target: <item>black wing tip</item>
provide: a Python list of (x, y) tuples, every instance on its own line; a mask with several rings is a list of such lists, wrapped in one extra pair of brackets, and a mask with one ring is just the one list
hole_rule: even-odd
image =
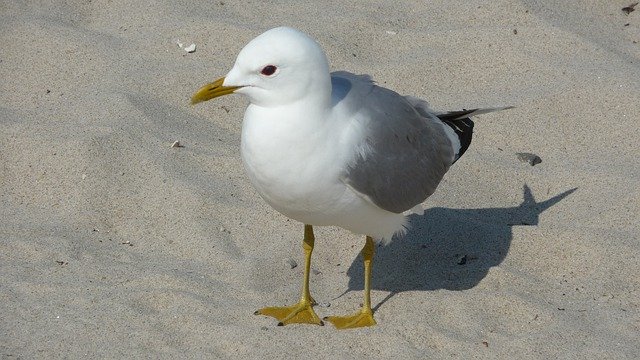
[(474, 123), (471, 118), (467, 118), (457, 119), (450, 119), (442, 120), (445, 124), (452, 128), (458, 137), (460, 144), (460, 148), (455, 157), (453, 164), (464, 154), (469, 147), (471, 143), (473, 134)]
[(460, 148), (455, 155), (453, 163), (454, 163), (464, 154), (471, 144), (473, 132), (474, 123), (468, 115), (469, 115), (479, 110), (480, 109), (470, 109), (472, 110), (453, 111), (437, 115), (440, 120), (454, 131), (460, 142)]
[(454, 163), (464, 154), (471, 144), (474, 123), (471, 119), (472, 116), (493, 112), (512, 109), (516, 107), (513, 106), (505, 106), (507, 107), (489, 108), (464, 109), (460, 111), (452, 111), (437, 115), (438, 118), (454, 130), (460, 141), (460, 149), (456, 155), (454, 161)]

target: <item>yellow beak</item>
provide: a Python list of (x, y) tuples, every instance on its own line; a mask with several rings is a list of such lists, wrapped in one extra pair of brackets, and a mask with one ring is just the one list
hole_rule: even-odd
[(241, 86), (224, 86), (222, 85), (225, 79), (224, 77), (217, 80), (212, 83), (207, 84), (203, 86), (192, 96), (191, 100), (191, 104), (195, 104), (213, 99), (214, 98), (230, 94), (237, 90)]

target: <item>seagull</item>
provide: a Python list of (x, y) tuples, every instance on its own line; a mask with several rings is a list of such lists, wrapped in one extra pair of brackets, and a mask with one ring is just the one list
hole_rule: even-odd
[[(330, 72), (327, 57), (319, 44), (305, 33), (289, 27), (278, 27), (265, 32), (248, 43), (240, 52), (232, 69), (223, 77), (200, 88), (191, 99), (192, 105), (233, 93), (245, 95), (250, 100), (243, 119), (241, 138), (241, 156), (249, 180), (264, 200), (277, 211), (304, 224), (303, 248), (305, 255), (304, 276), (300, 301), (292, 306), (262, 308), (254, 313), (275, 318), (280, 326), (296, 323), (323, 324), (323, 320), (331, 323), (338, 329), (358, 328), (375, 325), (370, 296), (372, 265), (376, 242), (387, 243), (407, 230), (407, 214), (422, 212), (421, 204), (433, 193), (447, 171), (465, 152), (471, 143), (473, 127), (472, 116), (507, 108), (476, 109), (439, 113), (434, 112), (425, 101), (378, 86), (366, 75), (357, 75), (344, 71)], [(354, 314), (343, 316), (328, 316), (321, 320), (313, 309), (315, 302), (309, 290), (310, 263), (315, 241), (313, 226), (337, 226), (365, 236), (365, 244), (361, 251), (364, 264), (364, 301), (361, 309)]]

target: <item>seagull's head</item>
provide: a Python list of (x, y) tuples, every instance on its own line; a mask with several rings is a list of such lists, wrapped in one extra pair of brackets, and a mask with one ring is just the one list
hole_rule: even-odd
[(297, 30), (286, 27), (279, 27), (270, 30), (260, 35), (247, 44), (240, 52), (232, 69), (226, 76), (202, 87), (192, 96), (192, 105), (224, 95), (235, 93), (246, 95), (252, 104), (264, 107), (272, 107), (290, 104), (309, 96), (317, 96), (323, 99), (330, 97), (330, 79), (328, 63), (322, 48), (312, 38)]

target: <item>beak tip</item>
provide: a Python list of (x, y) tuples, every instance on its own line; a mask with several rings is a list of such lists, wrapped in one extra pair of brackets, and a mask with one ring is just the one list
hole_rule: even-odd
[(209, 84), (203, 86), (192, 96), (191, 101), (192, 106), (201, 102), (207, 101), (217, 97), (233, 93), (240, 86), (224, 86), (222, 85), (225, 79), (224, 77)]

